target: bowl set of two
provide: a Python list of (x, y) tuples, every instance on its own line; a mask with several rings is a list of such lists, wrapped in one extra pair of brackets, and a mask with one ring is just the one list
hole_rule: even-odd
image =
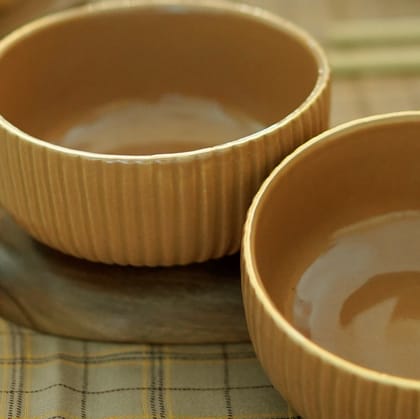
[[(242, 288), (248, 327), (257, 355), (275, 387), (306, 418), (420, 418), (420, 379), (407, 367), (408, 343), (388, 346), (396, 353), (383, 355), (383, 364), (361, 354), (346, 333), (363, 326), (354, 323), (377, 302), (395, 298), (403, 283), (406, 290), (417, 289), (415, 252), (406, 250), (415, 245), (417, 212), (420, 207), (419, 191), (420, 113), (412, 112), (380, 116), (349, 123), (328, 131), (330, 78), (329, 67), (323, 51), (308, 34), (279, 17), (247, 5), (207, 0), (151, 0), (130, 2), (100, 3), (50, 15), (16, 30), (0, 42), (0, 203), (17, 224), (36, 240), (67, 255), (104, 265), (130, 265), (136, 267), (170, 267), (206, 261), (237, 253), (242, 244)], [(415, 317), (416, 303), (405, 294), (407, 303), (378, 339), (390, 338), (390, 332), (404, 340), (412, 323), (394, 324)]]

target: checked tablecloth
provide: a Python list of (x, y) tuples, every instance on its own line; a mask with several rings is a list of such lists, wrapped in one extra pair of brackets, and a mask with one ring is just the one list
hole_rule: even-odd
[(0, 320), (0, 418), (45, 419), (98, 419), (103, 418), (126, 419), (223, 419), (280, 419), (294, 417), (287, 405), (272, 388), (257, 362), (250, 344), (221, 344), (201, 346), (157, 345), (118, 345), (71, 340), (41, 335)]

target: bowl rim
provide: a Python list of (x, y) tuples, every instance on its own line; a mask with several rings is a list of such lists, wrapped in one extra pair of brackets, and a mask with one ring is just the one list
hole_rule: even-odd
[(288, 322), (276, 307), (264, 285), (256, 265), (255, 254), (252, 250), (255, 237), (255, 226), (258, 218), (262, 200), (271, 187), (272, 183), (289, 170), (293, 164), (313, 151), (331, 142), (339, 141), (341, 136), (349, 133), (384, 124), (415, 121), (420, 123), (420, 110), (387, 113), (356, 119), (339, 125), (322, 133), (300, 146), (280, 163), (265, 180), (255, 196), (247, 214), (242, 241), (242, 256), (244, 269), (247, 274), (247, 280), (242, 274), (242, 281), (246, 280), (255, 293), (257, 298), (277, 327), (281, 329), (283, 333), (304, 351), (326, 363), (345, 372), (350, 375), (357, 376), (370, 381), (391, 386), (397, 386), (404, 389), (420, 391), (420, 379), (407, 378), (380, 372), (357, 364), (347, 360), (331, 352), (307, 338)]
[(174, 153), (160, 153), (148, 155), (133, 155), (96, 153), (68, 148), (35, 137), (18, 128), (0, 114), (0, 126), (20, 139), (33, 145), (71, 156), (83, 157), (96, 160), (122, 161), (126, 162), (133, 161), (146, 162), (152, 160), (183, 160), (206, 155), (239, 146), (250, 141), (255, 141), (278, 130), (297, 118), (311, 107), (328, 87), (330, 79), (330, 67), (325, 52), (315, 38), (299, 26), (269, 11), (243, 3), (235, 3), (224, 0), (130, 0), (123, 2), (115, 0), (85, 5), (58, 12), (35, 20), (13, 31), (0, 41), (0, 59), (7, 50), (34, 33), (59, 24), (86, 16), (113, 12), (127, 9), (166, 8), (172, 13), (184, 13), (189, 10), (203, 10), (215, 13), (228, 12), (239, 17), (247, 17), (280, 31), (295, 39), (317, 63), (318, 73), (315, 84), (310, 93), (300, 105), (282, 119), (264, 128), (246, 136), (219, 144), (194, 150)]

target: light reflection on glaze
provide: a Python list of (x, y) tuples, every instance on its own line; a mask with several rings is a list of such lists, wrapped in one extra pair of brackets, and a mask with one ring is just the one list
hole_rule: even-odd
[(360, 365), (391, 374), (420, 379), (420, 211), (406, 211), (372, 218), (339, 231), (332, 237), (331, 246), (312, 263), (298, 282), (293, 307), (293, 321), (297, 328), (312, 340), (328, 350)]
[(264, 127), (261, 123), (236, 110), (207, 99), (187, 97), (180, 95), (166, 95), (153, 102), (138, 100), (128, 100), (111, 103), (93, 110), (88, 114), (80, 115), (77, 119), (48, 133), (48, 137), (51, 141), (70, 148), (93, 152), (113, 154), (145, 154), (168, 153), (188, 151), (211, 146), (240, 138), (258, 131)]

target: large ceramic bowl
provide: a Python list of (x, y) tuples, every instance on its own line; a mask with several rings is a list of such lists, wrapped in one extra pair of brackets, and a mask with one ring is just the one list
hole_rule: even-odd
[[(327, 128), (329, 71), (325, 56), (315, 41), (295, 26), (271, 14), (249, 6), (218, 1), (175, 0), (148, 1), (97, 4), (56, 14), (31, 23), (8, 36), (0, 44), (0, 204), (36, 239), (63, 252), (93, 261), (137, 265), (175, 265), (207, 260), (236, 252), (240, 246), (242, 228), (248, 206), (261, 183), (279, 161), (300, 144)], [(222, 139), (216, 136), (221, 121), (233, 129)], [(173, 133), (168, 116), (181, 118), (181, 130)], [(189, 130), (196, 117), (203, 126), (190, 134)], [(80, 138), (86, 130), (95, 141), (89, 143)], [(163, 107), (165, 116), (156, 117), (159, 106)], [(157, 139), (162, 132), (165, 137), (160, 143)], [(243, 131), (234, 130), (243, 123)]]
[(281, 163), (266, 180), (253, 201), (245, 226), (243, 242), (243, 293), (249, 330), (258, 357), (274, 385), (305, 419), (387, 419), (420, 418), (420, 371), (417, 360), (419, 344), (420, 246), (420, 112), (406, 112), (358, 120), (327, 131), (299, 148)]

